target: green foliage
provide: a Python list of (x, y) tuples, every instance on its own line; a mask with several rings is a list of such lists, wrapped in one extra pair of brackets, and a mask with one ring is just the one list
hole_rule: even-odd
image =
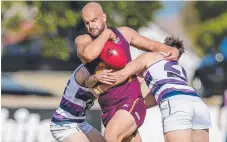
[(216, 17), (220, 16), (221, 13), (225, 13), (227, 11), (226, 7), (227, 3), (226, 1), (211, 1), (207, 2), (201, 1), (197, 1), (195, 4), (195, 8), (196, 8), (199, 14), (199, 15), (201, 21), (205, 21)]
[(42, 29), (44, 33), (54, 33), (59, 32), (56, 30), (60, 27), (64, 29), (75, 26), (79, 21), (80, 20), (80, 16), (78, 12), (79, 11), (75, 11), (72, 9), (70, 9), (70, 3), (65, 1), (66, 2), (58, 1), (45, 2), (41, 1), (37, 1), (32, 4), (36, 5), (39, 10), (37, 15), (35, 18), (36, 22), (44, 29)]
[(207, 20), (198, 26), (193, 29), (192, 34), (191, 32), (194, 42), (195, 40), (197, 45), (198, 44), (204, 51), (208, 48), (218, 48), (218, 44), (219, 45), (221, 40), (227, 35), (227, 12), (226, 12), (217, 17)]
[[(20, 14), (22, 13), (16, 12), (15, 11), (14, 15), (13, 15), (9, 18), (5, 18), (5, 20), (3, 16), (4, 21), (3, 19), (2, 24), (2, 28), (5, 29), (10, 29), (14, 31), (18, 31), (19, 27), (19, 25), (24, 19), (22, 15)], [(1, 7), (3, 12), (10, 8), (13, 4), (13, 2), (11, 1), (7, 2), (2, 2), (2, 3)], [(22, 2), (18, 2), (15, 4), (24, 5), (24, 3)]]
[[(28, 35), (33, 36), (29, 38), (37, 37), (41, 37), (43, 41), (43, 52), (45, 56), (56, 56), (62, 59), (68, 59), (68, 54), (67, 45), (63, 35), (59, 31), (59, 29), (63, 30), (67, 30), (72, 27), (77, 27), (81, 21), (80, 11), (84, 5), (88, 3), (88, 1), (29, 1), (31, 2), (25, 1), (16, 2), (10, 1), (2, 1), (2, 13), (7, 12), (11, 8), (16, 5), (21, 4), (31, 8), (37, 8), (36, 14), (33, 18), (37, 27), (33, 32)], [(136, 30), (137, 30), (141, 27), (146, 26), (152, 19), (154, 15), (155, 11), (161, 8), (160, 2), (156, 2), (122, 1), (117, 1), (113, 2), (109, 1), (98, 1), (103, 6), (104, 10), (108, 17), (107, 24), (110, 26), (128, 26)], [(3, 17), (2, 22), (3, 22), (2, 27), (5, 31), (16, 31), (20, 22), (27, 19), (20, 12), (16, 12), (15, 14), (8, 19)]]
[(70, 49), (65, 46), (65, 40), (63, 38), (59, 38), (59, 37), (57, 38), (53, 38), (55, 39), (49, 38), (48, 40), (44, 40), (44, 45), (43, 43), (44, 48), (43, 53), (44, 56), (53, 56), (53, 55), (60, 59), (66, 60), (69, 56), (68, 51)]
[(19, 25), (22, 21), (21, 19), (22, 19), (20, 14), (14, 14), (16, 15), (12, 16), (12, 18), (11, 18), (4, 23), (5, 27), (9, 29), (15, 30), (16, 31), (20, 29), (18, 29)]
[(162, 7), (161, 6), (159, 2), (143, 1), (121, 1), (115, 2), (108, 1), (104, 2), (100, 2), (108, 16), (108, 24), (110, 25), (119, 26), (121, 25), (128, 26), (136, 30), (138, 30), (140, 27), (147, 26), (147, 25), (152, 19), (155, 13), (155, 9), (156, 10)]
[[(188, 18), (184, 19), (185, 26), (188, 30), (197, 50), (198, 51), (200, 55), (202, 55), (208, 50), (206, 49), (214, 48), (218, 49), (218, 47), (221, 41), (227, 34), (227, 10), (226, 8), (227, 2), (223, 1), (213, 1), (205, 2), (197, 1), (192, 3), (186, 7), (186, 8), (188, 12), (184, 12), (183, 16)], [(193, 11), (190, 14), (189, 11)]]

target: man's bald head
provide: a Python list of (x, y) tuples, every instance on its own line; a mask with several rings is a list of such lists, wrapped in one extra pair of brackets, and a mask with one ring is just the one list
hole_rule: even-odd
[(87, 4), (83, 7), (82, 12), (82, 17), (85, 13), (86, 14), (90, 12), (93, 12), (98, 14), (102, 14), (103, 13), (103, 9), (102, 9), (101, 5), (95, 2), (91, 2)]
[(95, 2), (91, 2), (89, 3), (83, 7), (82, 12), (82, 17), (85, 25), (87, 29), (89, 34), (96, 37), (97, 36), (106, 28), (106, 14), (104, 13), (102, 8), (101, 5)]

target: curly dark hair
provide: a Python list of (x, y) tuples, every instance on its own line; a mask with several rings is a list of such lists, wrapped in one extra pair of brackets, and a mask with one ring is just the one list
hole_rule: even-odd
[(166, 37), (164, 41), (164, 44), (168, 45), (168, 46), (177, 48), (179, 51), (179, 59), (181, 56), (185, 51), (184, 44), (183, 46), (183, 41), (178, 38), (180, 37), (176, 37), (172, 36), (170, 37)]

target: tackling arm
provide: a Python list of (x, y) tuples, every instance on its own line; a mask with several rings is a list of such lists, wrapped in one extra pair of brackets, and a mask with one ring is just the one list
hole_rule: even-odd
[(94, 88), (93, 89), (94, 92), (97, 96), (101, 94), (115, 86), (118, 85), (123, 82), (130, 77), (130, 76), (135, 75), (142, 71), (146, 66), (147, 64), (147, 59), (146, 61), (147, 55), (148, 54), (144, 53), (139, 56), (134, 60), (130, 62), (121, 70), (114, 72), (115, 74), (116, 82), (114, 84), (110, 85), (105, 84), (101, 84)]
[(128, 37), (130, 45), (131, 45), (141, 50), (148, 51), (160, 52), (164, 52), (167, 53), (168, 56), (167, 59), (172, 59), (177, 60), (177, 59), (179, 55), (179, 51), (175, 48), (170, 47), (162, 43), (155, 41), (154, 41), (143, 36), (138, 33), (134, 30), (128, 27), (122, 27), (118, 29), (121, 30), (124, 35)]

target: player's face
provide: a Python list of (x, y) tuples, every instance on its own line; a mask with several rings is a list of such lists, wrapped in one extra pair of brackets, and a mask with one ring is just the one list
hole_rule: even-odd
[(90, 12), (83, 15), (83, 20), (89, 34), (90, 34), (95, 37), (100, 35), (105, 28), (106, 26), (106, 15), (103, 13), (98, 15), (93, 12)]

